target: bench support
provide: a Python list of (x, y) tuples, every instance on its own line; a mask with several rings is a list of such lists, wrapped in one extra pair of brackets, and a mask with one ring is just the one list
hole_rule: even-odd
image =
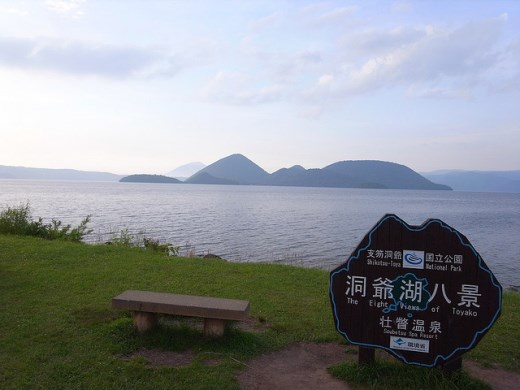
[[(147, 331), (152, 329), (156, 325), (157, 321), (157, 317), (155, 313), (143, 312), (132, 312), (133, 322), (137, 329), (139, 333), (143, 333)], [(224, 335), (225, 329), (225, 320), (218, 319), (204, 318), (204, 328), (203, 332), (205, 337), (220, 337)]]
[(157, 321), (157, 317), (155, 313), (143, 312), (135, 311), (132, 313), (133, 317), (133, 322), (137, 329), (139, 333), (143, 333), (151, 329), (156, 325)]
[(220, 337), (224, 335), (225, 327), (225, 321), (220, 319), (205, 318), (204, 321), (204, 336), (207, 337)]

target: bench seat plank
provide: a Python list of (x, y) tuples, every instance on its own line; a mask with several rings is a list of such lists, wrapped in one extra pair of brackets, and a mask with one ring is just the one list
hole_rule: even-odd
[(185, 316), (239, 321), (246, 319), (249, 309), (249, 302), (242, 300), (195, 296), (153, 292), (148, 291), (128, 290), (112, 299), (112, 307), (126, 309), (137, 312), (159, 313)]

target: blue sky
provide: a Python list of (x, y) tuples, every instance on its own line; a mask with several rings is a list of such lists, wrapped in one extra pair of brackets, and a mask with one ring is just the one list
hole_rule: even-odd
[(188, 162), (199, 161), (209, 164), (232, 153), (242, 153), (270, 172), (299, 163), (307, 168), (319, 168), (339, 160), (372, 159), (398, 162), (418, 171), (443, 169), (520, 170), (520, 2), (514, 1), (136, 1), (50, 0), (46, 1), (0, 0), (0, 165), (10, 165), (108, 171), (116, 173), (164, 173)]

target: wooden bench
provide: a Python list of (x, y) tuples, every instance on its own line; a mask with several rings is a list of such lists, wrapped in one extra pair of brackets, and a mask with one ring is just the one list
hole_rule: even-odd
[(144, 332), (150, 329), (156, 324), (157, 318), (156, 313), (204, 318), (204, 336), (216, 337), (224, 334), (226, 320), (231, 320), (238, 321), (246, 319), (249, 309), (249, 301), (230, 299), (152, 292), (132, 290), (128, 290), (117, 296), (112, 299), (112, 308), (127, 309), (133, 311), (133, 320), (139, 332)]

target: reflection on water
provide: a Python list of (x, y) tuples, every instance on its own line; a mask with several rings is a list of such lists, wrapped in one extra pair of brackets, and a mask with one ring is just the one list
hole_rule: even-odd
[(419, 191), (241, 186), (221, 186), (124, 183), (60, 182), (12, 180), (0, 180), (0, 207), (29, 202), (34, 215), (46, 219), (57, 218), (67, 223), (78, 224), (85, 215), (91, 214), (94, 233), (87, 238), (91, 242), (103, 242), (109, 240), (112, 234), (126, 228), (133, 234), (149, 237), (180, 246), (197, 254), (214, 253), (232, 261), (273, 261), (312, 267), (331, 269), (344, 261), (366, 233), (385, 213), (394, 213), (410, 224), (419, 225), (429, 218), (439, 218), (466, 235), (504, 286), (520, 286), (520, 277), (517, 267), (520, 257), (520, 248), (516, 239), (520, 231), (520, 194), (474, 193), (439, 191)]

